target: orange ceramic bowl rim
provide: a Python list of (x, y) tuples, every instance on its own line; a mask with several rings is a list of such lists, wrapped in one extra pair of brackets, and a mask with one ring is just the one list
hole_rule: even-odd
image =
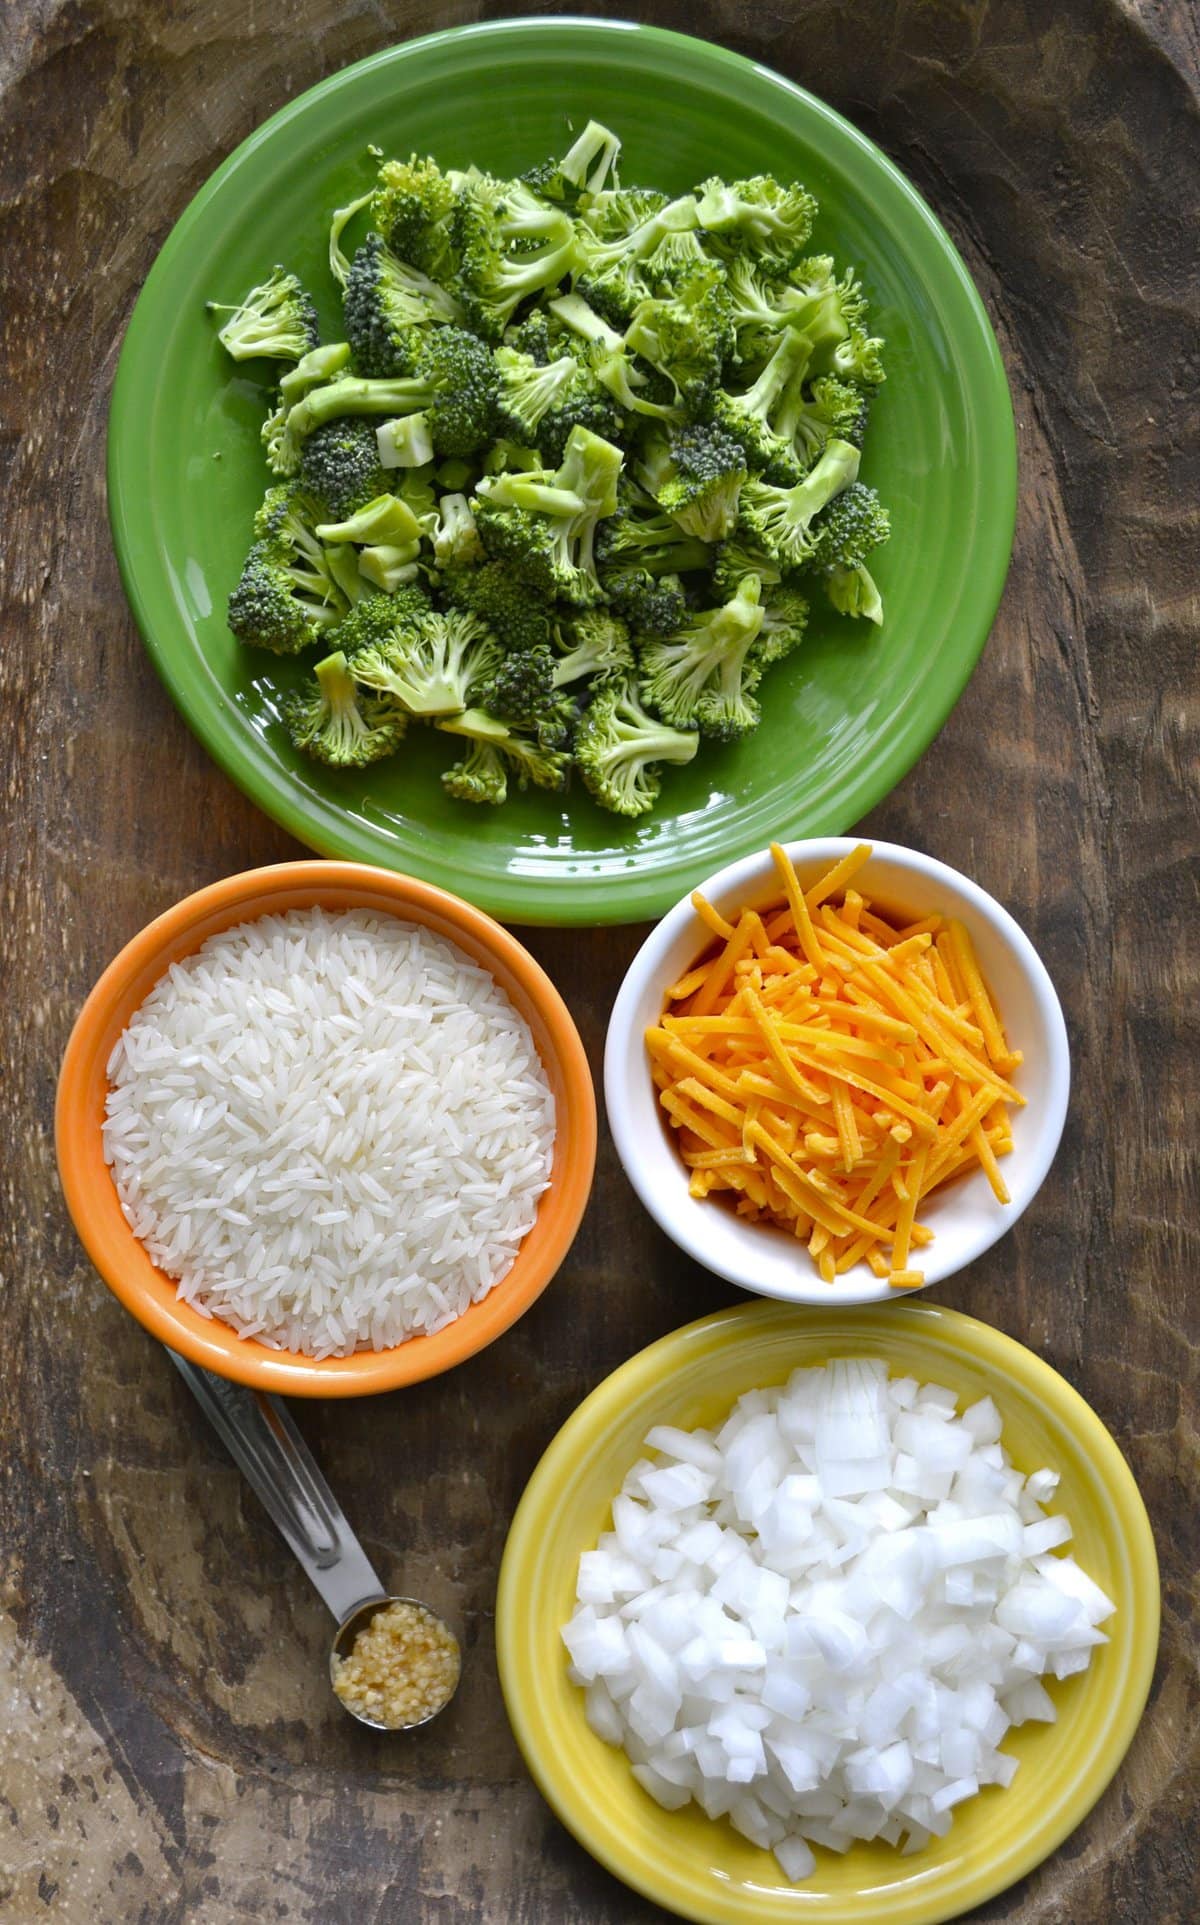
[[(56, 1152), (63, 1193), (78, 1235), (99, 1274), (129, 1311), (157, 1338), (194, 1362), (252, 1388), (290, 1395), (332, 1397), (378, 1393), (430, 1378), (474, 1355), (506, 1330), (540, 1295), (567, 1256), (590, 1194), (596, 1154), (596, 1106), (592, 1076), (577, 1028), (557, 988), (529, 952), (495, 920), (441, 888), (370, 865), (314, 859), (258, 868), (219, 880), (182, 899), (143, 928), (108, 965), (83, 1004), (67, 1044), (58, 1081), (55, 1117)], [(555, 1095), (557, 1127), (550, 1184), (510, 1272), (487, 1296), (435, 1336), (415, 1337), (388, 1350), (320, 1360), (264, 1346), (178, 1299), (174, 1282), (157, 1268), (126, 1222), (101, 1147), (108, 1058), (122, 1030), (171, 962), (197, 950), (209, 936), (260, 915), (317, 905), (328, 909), (373, 908), (432, 929), (490, 971), (528, 1023)]]

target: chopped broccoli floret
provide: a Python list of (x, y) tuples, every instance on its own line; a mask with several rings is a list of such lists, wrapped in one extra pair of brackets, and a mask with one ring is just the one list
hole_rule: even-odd
[(612, 196), (600, 196), (575, 229), (576, 288), (601, 315), (617, 324), (625, 324), (639, 303), (654, 294), (641, 265), (669, 234), (698, 227), (696, 202), (692, 195), (664, 204), (657, 194), (651, 198), (659, 204), (646, 209), (640, 197), (619, 193)]
[(890, 537), (890, 518), (874, 489), (854, 480), (834, 497), (812, 528), (812, 548), (806, 562), (814, 568), (855, 567)]
[(497, 181), (486, 175), (464, 177), (456, 204), (452, 228), (459, 253), (459, 271), (453, 286), (465, 309), (470, 325), (487, 340), (499, 342), (520, 301), (558, 286), (575, 263), (574, 224), (568, 214), (544, 201), (522, 181)]
[(740, 526), (784, 568), (798, 567), (813, 559), (818, 550), (819, 532), (813, 525), (816, 517), (834, 497), (856, 479), (859, 463), (859, 451), (849, 443), (831, 439), (812, 471), (800, 482), (788, 488), (752, 479), (743, 487), (740, 505)]
[(522, 178), (524, 182), (545, 198), (556, 202), (572, 204), (583, 194), (594, 195), (602, 192), (609, 174), (615, 167), (621, 148), (620, 138), (598, 122), (591, 119), (564, 156), (558, 160), (552, 159), (526, 171)]
[(217, 338), (233, 359), (269, 358), (298, 361), (319, 342), (319, 329), (315, 306), (295, 275), (277, 265), (264, 283), (252, 288), (240, 303), (233, 306), (210, 301), (206, 305), (210, 313), (228, 313), (232, 317), (219, 330)]
[(565, 752), (520, 735), (517, 730), (479, 707), (439, 721), (438, 728), (467, 740), (471, 745), (463, 759), (444, 773), (442, 779), (447, 792), (465, 801), (504, 802), (507, 793), (506, 770), (514, 770), (522, 790), (530, 784), (558, 793), (565, 787), (570, 758)]
[(837, 438), (861, 447), (866, 423), (867, 403), (861, 390), (832, 376), (821, 376), (812, 382), (810, 395), (788, 409), (786, 422), (797, 457), (810, 463), (817, 460), (830, 439)]
[(860, 563), (852, 567), (835, 566), (826, 575), (824, 585), (828, 599), (836, 611), (850, 617), (865, 619), (880, 625), (883, 619), (883, 602), (876, 583), (864, 564)]
[(668, 298), (644, 300), (634, 310), (624, 337), (625, 345), (669, 381), (681, 406), (691, 415), (697, 413), (720, 381), (724, 362), (735, 343), (721, 274), (711, 265), (678, 283)]
[(507, 655), (493, 676), (480, 692), (479, 702), (488, 712), (533, 734), (543, 747), (559, 747), (567, 740), (575, 717), (574, 701), (557, 687), (555, 677), (556, 662), (551, 650), (544, 645)]
[(418, 586), (411, 584), (400, 588), (393, 594), (365, 592), (338, 625), (333, 638), (352, 664), (359, 651), (369, 647), (379, 647), (389, 642), (399, 626), (419, 621), (432, 612), (428, 598)]
[(740, 530), (736, 530), (716, 548), (713, 566), (713, 587), (725, 600), (733, 597), (744, 576), (757, 575), (765, 589), (783, 580), (783, 570), (780, 564), (769, 556), (757, 545), (748, 541)]
[(356, 686), (344, 653), (337, 650), (315, 666), (315, 688), (289, 695), (282, 707), (283, 718), (296, 748), (336, 768), (362, 768), (394, 752), (404, 735), (408, 717), (395, 703), (375, 696), (363, 696)]
[(404, 613), (384, 640), (368, 643), (354, 654), (352, 665), (356, 680), (399, 701), (409, 712), (422, 717), (439, 717), (465, 709), (474, 692), (488, 682), (499, 666), (502, 652), (491, 630), (474, 615), (454, 610), (444, 612), (433, 611), (413, 617)]
[(408, 161), (388, 160), (380, 167), (377, 187), (371, 199), (372, 224), (382, 233), (397, 257), (441, 284), (446, 284), (457, 266), (457, 252), (451, 239), (449, 223), (456, 201), (454, 186), (432, 159), (413, 155)]
[(481, 482), (475, 515), (484, 546), (492, 557), (506, 561), (536, 588), (577, 605), (588, 605), (603, 596), (595, 565), (595, 536), (598, 522), (614, 513), (617, 505), (617, 483), (623, 460), (621, 449), (579, 425), (571, 430), (562, 464), (555, 473), (506, 474)]
[(611, 394), (600, 384), (590, 369), (565, 348), (541, 364), (528, 354), (502, 344), (494, 353), (499, 382), (499, 410), (502, 427), (515, 439), (535, 443), (549, 461), (561, 461), (571, 429), (579, 424), (609, 439), (621, 432), (622, 416)]
[(479, 567), (454, 567), (442, 573), (438, 584), (441, 597), (449, 606), (469, 611), (483, 619), (506, 649), (525, 650), (546, 644), (550, 635), (550, 621), (545, 599), (502, 562), (490, 561)]
[(601, 569), (602, 583), (610, 604), (620, 615), (634, 634), (668, 634), (678, 627), (687, 614), (687, 602), (681, 579), (677, 574), (654, 575), (649, 570), (635, 566), (607, 565)]
[(291, 368), (281, 375), (279, 383), (279, 398), (282, 405), (288, 409), (313, 387), (324, 384), (346, 368), (351, 358), (350, 343), (343, 341), (318, 346), (310, 350)]
[(767, 588), (763, 598), (763, 621), (752, 652), (754, 661), (762, 668), (786, 657), (802, 642), (807, 625), (809, 606), (806, 597), (795, 587), (785, 584)]
[(296, 565), (280, 542), (257, 540), (253, 545), (228, 604), (229, 627), (239, 640), (281, 654), (296, 654), (321, 639), (322, 631), (337, 622), (347, 613), (347, 600), (328, 573)]
[(714, 422), (681, 427), (668, 438), (648, 437), (638, 477), (684, 532), (710, 544), (723, 540), (736, 524), (739, 493), (748, 475), (743, 447)]
[(755, 728), (761, 716), (753, 695), (763, 668), (750, 656), (763, 624), (759, 579), (747, 576), (728, 605), (694, 614), (674, 635), (642, 644), (640, 651), (640, 685), (644, 700), (675, 727), (698, 727), (702, 733), (724, 741), (736, 739)]
[(389, 479), (379, 461), (375, 426), (361, 417), (330, 421), (310, 434), (301, 446), (300, 475), (305, 488), (319, 497), (334, 517), (346, 517), (388, 489)]
[(667, 377), (640, 364), (621, 335), (576, 292), (556, 299), (548, 305), (558, 321), (583, 343), (588, 365), (596, 380), (622, 409), (662, 420), (679, 420), (683, 413), (674, 383)]
[(751, 388), (737, 394), (721, 388), (712, 395), (708, 410), (712, 420), (743, 447), (750, 468), (765, 470), (781, 481), (798, 480), (803, 466), (796, 460), (791, 437), (792, 416), (799, 402), (811, 351), (807, 337), (790, 327), (782, 336)]
[(412, 374), (421, 356), (422, 330), (434, 324), (461, 325), (464, 317), (459, 303), (428, 276), (398, 260), (378, 233), (371, 234), (355, 256), (347, 278), (344, 297), (345, 328), (360, 372), (370, 378)]
[(744, 254), (761, 263), (772, 263), (785, 270), (800, 258), (811, 232), (818, 204), (797, 182), (784, 186), (768, 174), (730, 183), (712, 177), (697, 189), (698, 221), (719, 253)]
[(343, 377), (310, 392), (288, 413), (286, 434), (297, 445), (328, 420), (357, 415), (403, 416), (427, 413), (434, 451), (446, 455), (466, 455), (486, 443), (494, 426), (495, 380), (489, 352), (472, 334), (447, 325), (428, 332), (414, 377), (381, 380)]
[(640, 569), (653, 576), (688, 573), (706, 567), (710, 559), (706, 543), (696, 536), (685, 532), (674, 518), (659, 507), (650, 496), (627, 499), (613, 517), (605, 522), (598, 536), (597, 549), (606, 585), (609, 571)]
[(694, 758), (700, 741), (697, 732), (676, 730), (645, 711), (640, 700), (634, 675), (618, 673), (601, 681), (576, 731), (575, 760), (588, 791), (601, 806), (623, 816), (636, 817), (652, 809), (661, 789), (660, 763), (686, 764)]
[(560, 689), (592, 676), (601, 676), (633, 667), (633, 655), (627, 623), (603, 609), (582, 610), (569, 620), (554, 624), (554, 639), (558, 653), (553, 665), (553, 684)]

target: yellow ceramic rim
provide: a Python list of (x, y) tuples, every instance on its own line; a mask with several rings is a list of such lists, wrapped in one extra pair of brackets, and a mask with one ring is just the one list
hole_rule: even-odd
[[(690, 1324), (635, 1355), (591, 1393), (554, 1438), (530, 1480), (510, 1528), (500, 1573), (496, 1618), (497, 1666), (512, 1728), (533, 1778), (565, 1827), (612, 1873), (653, 1901), (701, 1925), (862, 1925), (886, 1916), (889, 1925), (939, 1925), (1006, 1890), (1054, 1851), (1097, 1802), (1128, 1750), (1149, 1692), (1158, 1642), (1160, 1602), (1157, 1561), (1149, 1521), (1131, 1470), (1099, 1417), (1055, 1370), (1015, 1340), (959, 1312), (924, 1303), (833, 1313), (764, 1303), (741, 1305)], [(1056, 1726), (1024, 1726), (1004, 1742), (1022, 1761), (1011, 1789), (991, 1788), (959, 1809), (949, 1835), (907, 1859), (886, 1846), (856, 1846), (842, 1859), (819, 1851), (817, 1872), (809, 1883), (790, 1888), (773, 1860), (697, 1810), (663, 1812), (636, 1785), (621, 1754), (602, 1744), (585, 1724), (582, 1693), (569, 1684), (559, 1630), (572, 1605), (576, 1559), (607, 1525), (607, 1508), (652, 1422), (707, 1423), (746, 1388), (782, 1382), (791, 1369), (836, 1354), (880, 1354), (895, 1368), (970, 1396), (994, 1395), (1014, 1462), (1026, 1473), (1047, 1462), (1063, 1474), (1055, 1504), (1073, 1518), (1079, 1560), (1108, 1590), (1118, 1609), (1088, 1673), (1051, 1688), (1060, 1712)]]

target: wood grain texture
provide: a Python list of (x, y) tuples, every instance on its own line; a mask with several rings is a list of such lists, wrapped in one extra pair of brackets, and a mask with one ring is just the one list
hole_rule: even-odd
[[(509, 1515), (542, 1447), (584, 1393), (634, 1349), (731, 1295), (677, 1254), (641, 1215), (605, 1141), (591, 1211), (564, 1273), (538, 1306), (495, 1348), (439, 1382), (365, 1405), (304, 1406), (298, 1417), (382, 1571), (461, 1599), (468, 1627), (467, 1676), (455, 1711), (411, 1748), (382, 1748), (338, 1714), (322, 1684), (323, 1612), (154, 1345), (121, 1311), (82, 1258), (57, 1193), (50, 1136), (55, 1069), (75, 1009), (116, 947), (179, 895), (228, 871), (299, 852), (208, 763), (156, 683), (123, 600), (104, 519), (102, 450), (107, 396), (123, 324), (157, 246), (212, 167), (255, 123), (324, 74), (393, 40), (478, 16), (478, 9), (408, 0), (10, 0), (0, 15), (0, 472), (4, 482), (0, 761), (5, 775), (0, 956), (5, 995), (0, 1273), (0, 1917), (72, 1925), (279, 1920), (292, 1925), (645, 1925), (664, 1916), (611, 1881), (556, 1824), (527, 1780), (503, 1717), (491, 1650), (495, 1573)], [(1131, 1459), (1156, 1527), (1164, 1581), (1164, 1637), (1151, 1705), (1125, 1766), (1091, 1818), (1041, 1871), (975, 1916), (1020, 1925), (1189, 1925), (1196, 1919), (1197, 1685), (1197, 1010), (1200, 1006), (1196, 905), (1198, 536), (1197, 22), (1190, 0), (979, 0), (706, 0), (636, 10), (758, 57), (823, 94), (882, 144), (926, 193), (962, 248), (997, 325), (1017, 405), (1023, 476), (1014, 565), (990, 645), (960, 707), (914, 772), (864, 826), (962, 866), (1012, 907), (1044, 954), (1068, 1010), (1077, 1081), (1064, 1147), (1043, 1193), (1015, 1232), (939, 1298), (990, 1320), (1048, 1356), (1101, 1412)], [(640, 932), (537, 933), (530, 944), (568, 995), (598, 1071), (607, 1009)]]

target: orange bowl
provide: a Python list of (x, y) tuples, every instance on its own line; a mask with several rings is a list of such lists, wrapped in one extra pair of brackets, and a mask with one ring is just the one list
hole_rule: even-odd
[[(192, 1361), (236, 1382), (286, 1395), (351, 1396), (386, 1391), (436, 1375), (478, 1352), (511, 1325), (546, 1287), (568, 1253), (588, 1199), (596, 1153), (596, 1108), (592, 1078), (578, 1031), (558, 991), (533, 957), (497, 922), (446, 891), (402, 875), (355, 863), (312, 860), (261, 868), (229, 877), (192, 894), (146, 926), (114, 959), (90, 993), (69, 1039), (59, 1078), (55, 1124), (60, 1177), (69, 1212), (88, 1255), (115, 1295), (153, 1335)], [(453, 1323), (432, 1336), (417, 1336), (389, 1349), (320, 1360), (266, 1347), (179, 1300), (174, 1282), (156, 1267), (126, 1221), (103, 1153), (101, 1131), (108, 1088), (106, 1066), (119, 1035), (169, 965), (199, 948), (210, 936), (260, 915), (318, 906), (331, 911), (368, 908), (426, 926), (490, 972), (528, 1024), (555, 1096), (557, 1128), (549, 1186), (508, 1275)]]

